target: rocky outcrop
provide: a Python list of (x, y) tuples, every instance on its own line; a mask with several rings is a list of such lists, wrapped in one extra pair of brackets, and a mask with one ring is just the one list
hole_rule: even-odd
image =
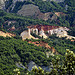
[(47, 21), (49, 18), (50, 20), (50, 15), (54, 13), (50, 12), (45, 13), (39, 12), (39, 14), (34, 16), (37, 17), (39, 19), (41, 19)]
[(55, 15), (59, 17), (62, 16), (66, 16), (66, 14), (62, 12), (55, 12)]
[(27, 4), (29, 5), (23, 5), (22, 9), (18, 11), (18, 13), (17, 14), (25, 16), (35, 16), (37, 13), (38, 15), (40, 11), (38, 7), (39, 6), (36, 6), (32, 4)]
[[(19, 2), (24, 2), (24, 1), (32, 1), (32, 0), (13, 0), (9, 7), (6, 9), (7, 10), (7, 12), (15, 12), (16, 13), (17, 12), (17, 14), (22, 15), (22, 16), (32, 16), (33, 18), (38, 18), (38, 19), (41, 19), (46, 21), (46, 20), (51, 20), (52, 21), (52, 20), (57, 20), (57, 17), (59, 17), (59, 16), (64, 15), (61, 12), (52, 13), (52, 12), (46, 12), (46, 13), (43, 13), (40, 10), (38, 6), (32, 4), (27, 4), (27, 5), (25, 5), (24, 4), (20, 6), (20, 9), (19, 9), (15, 11), (15, 7), (17, 7), (15, 6), (17, 1)], [(4, 3), (3, 0), (2, 1), (3, 4), (4, 4), (5, 7), (5, 5)], [(11, 3), (9, 1), (5, 3)], [(51, 18), (50, 15), (53, 15)], [(6, 1), (6, 0), (5, 1)], [(58, 14), (59, 14), (59, 15)], [(60, 15), (61, 14), (61, 15)]]
[(51, 53), (55, 54), (59, 54), (58, 53), (54, 47), (51, 47), (48, 45), (49, 44), (41, 41), (40, 42), (38, 41), (34, 42), (30, 41), (27, 42), (30, 43), (31, 43), (37, 46), (45, 47), (45, 48), (49, 49)]
[(12, 27), (7, 30), (14, 31), (16, 29), (15, 26), (12, 26)]
[(37, 39), (30, 34), (30, 29), (27, 30), (23, 31), (20, 35), (22, 38), (22, 40), (29, 39), (34, 38), (32, 39)]
[(41, 19), (46, 21), (46, 20), (50, 19), (50, 14), (52, 14), (52, 12), (43, 13), (40, 11), (38, 6), (31, 4), (27, 4), (29, 5), (23, 5), (23, 7), (19, 10), (17, 14), (24, 16), (33, 16), (33, 18), (36, 18)]
[(6, 33), (2, 31), (0, 31), (0, 36), (7, 37), (7, 36), (10, 37), (16, 36), (17, 35), (13, 34), (6, 32)]
[[(28, 27), (30, 30), (30, 32), (35, 33), (37, 35), (38, 35), (46, 39), (47, 37), (48, 39), (48, 36), (55, 34), (57, 34), (55, 35), (61, 38), (62, 37), (66, 37), (68, 39), (75, 39), (75, 37), (71, 36), (67, 34), (67, 30), (68, 31), (70, 30), (66, 27), (55, 26), (45, 25), (31, 25), (33, 26), (28, 26)], [(38, 33), (39, 34), (37, 34), (37, 33)]]
[(5, 7), (5, 1), (7, 0), (0, 0), (0, 9), (4, 9)]
[(53, 13), (53, 12), (42, 13), (39, 8), (38, 6), (31, 4), (27, 4), (29, 5), (23, 5), (23, 7), (19, 10), (17, 14), (24, 16), (33, 16), (31, 17), (41, 19), (46, 21), (49, 20), (51, 21), (54, 20), (56, 21), (58, 17), (62, 16), (66, 16), (67, 15), (62, 12), (57, 12)]

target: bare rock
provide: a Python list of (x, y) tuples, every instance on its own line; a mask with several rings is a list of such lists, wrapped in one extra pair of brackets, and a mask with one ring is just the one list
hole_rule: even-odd
[(32, 4), (27, 4), (29, 5), (23, 5), (22, 9), (18, 11), (17, 15), (18, 14), (19, 14), (23, 16), (34, 16), (34, 15), (39, 13), (40, 11), (38, 7), (39, 6), (36, 6)]

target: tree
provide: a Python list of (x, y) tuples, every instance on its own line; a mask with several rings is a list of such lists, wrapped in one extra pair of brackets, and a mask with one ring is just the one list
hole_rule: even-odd
[(34, 72), (34, 75), (75, 75), (75, 53), (74, 55), (73, 51), (71, 51), (68, 49), (67, 49), (65, 54), (65, 58), (64, 62), (60, 65), (59, 61), (60, 59), (57, 55), (56, 60), (53, 60), (52, 65), (53, 63), (53, 67), (51, 71), (49, 72), (45, 72), (42, 68), (38, 67), (40, 68), (35, 67), (34, 70), (33, 68), (31, 72)]

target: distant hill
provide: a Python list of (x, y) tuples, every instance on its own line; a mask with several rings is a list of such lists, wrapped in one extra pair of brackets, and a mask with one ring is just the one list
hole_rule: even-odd
[(29, 5), (24, 5), (21, 10), (18, 11), (18, 14), (25, 16), (34, 16), (35, 14), (39, 14), (40, 10), (39, 10), (38, 6), (36, 6), (32, 4), (27, 4)]

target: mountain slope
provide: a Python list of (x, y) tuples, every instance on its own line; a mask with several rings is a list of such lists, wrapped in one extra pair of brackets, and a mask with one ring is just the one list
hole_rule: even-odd
[(29, 5), (24, 5), (21, 10), (18, 11), (18, 14), (25, 16), (33, 16), (37, 14), (39, 14), (40, 10), (39, 10), (38, 6), (33, 5), (31, 4), (27, 4)]
[(4, 33), (5, 32), (0, 31), (0, 36), (7, 37), (5, 36), (12, 37), (17, 35), (9, 33), (8, 32)]

